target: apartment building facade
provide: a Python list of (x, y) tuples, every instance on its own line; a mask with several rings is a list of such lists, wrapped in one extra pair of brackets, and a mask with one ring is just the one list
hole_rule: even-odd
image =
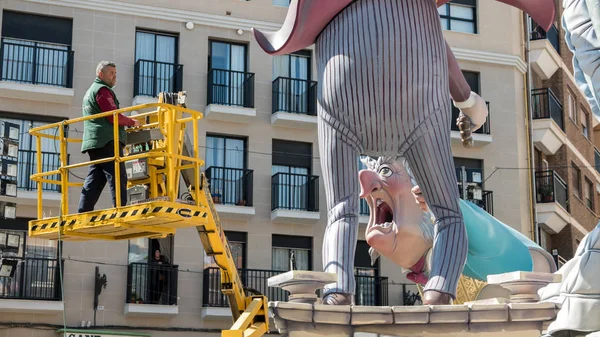
[(552, 28), (547, 32), (537, 26), (535, 22), (531, 20), (530, 48), (532, 75), (531, 100), (535, 170), (536, 208), (539, 241), (542, 246), (554, 254), (559, 265), (572, 258), (582, 238), (595, 227), (599, 219), (598, 194), (600, 190), (600, 153), (598, 149), (600, 143), (599, 120), (592, 112), (580, 89), (576, 85), (573, 74), (572, 54), (565, 43), (564, 32), (561, 22), (562, 10), (561, 2), (557, 2), (556, 21)]
[[(321, 270), (321, 249), (326, 215), (320, 168), (316, 122), (316, 96), (319, 85), (312, 48), (276, 58), (263, 53), (251, 36), (249, 28), (278, 29), (286, 14), (288, 1), (280, 0), (171, 2), (123, 0), (119, 1), (5, 0), (0, 3), (2, 12), (0, 88), (0, 119), (20, 126), (17, 184), (17, 218), (0, 220), (0, 233), (19, 235), (20, 249), (7, 255), (19, 262), (14, 278), (0, 278), (0, 323), (14, 323), (17, 327), (0, 331), (0, 336), (52, 336), (62, 326), (75, 327), (91, 325), (95, 330), (142, 331), (152, 336), (215, 336), (232, 323), (226, 300), (220, 293), (218, 269), (204, 253), (195, 228), (181, 229), (172, 238), (122, 241), (63, 242), (60, 257), (56, 242), (27, 237), (27, 221), (36, 217), (37, 188), (28, 178), (41, 164), (46, 172), (59, 166), (57, 142), (42, 141), (42, 164), (34, 159), (36, 145), (27, 133), (28, 128), (81, 116), (81, 102), (100, 60), (111, 60), (117, 64), (118, 79), (115, 90), (122, 107), (155, 101), (157, 92), (186, 90), (189, 108), (205, 113), (199, 125), (200, 156), (205, 159), (213, 197), (245, 285), (266, 293), (270, 300), (286, 300), (284, 291), (267, 288), (266, 279), (289, 269), (290, 255), (294, 253), (297, 269)], [(475, 148), (463, 149), (456, 126), (451, 124), (458, 187), (462, 197), (471, 200), (526, 235), (532, 235), (527, 171), (508, 168), (527, 167), (527, 136), (525, 108), (525, 72), (522, 12), (498, 2), (477, 2), (473, 0), (455, 0), (439, 9), (441, 26), (472, 88), (489, 102), (490, 119), (475, 135)], [(368, 305), (412, 305), (415, 291), (396, 266), (382, 258), (372, 267), (363, 235), (369, 214), (363, 202), (361, 208), (360, 235), (356, 253), (357, 304)], [(43, 214), (57, 216), (61, 191), (56, 185), (43, 184)], [(89, 161), (76, 144), (69, 148), (69, 163)], [(70, 211), (75, 212), (81, 187), (69, 188)], [(110, 207), (110, 189), (106, 188), (95, 209)], [(95, 307), (96, 280), (105, 275), (107, 280)], [(82, 182), (88, 169), (73, 170), (69, 180)], [(82, 124), (69, 127), (69, 137), (81, 137)], [(158, 249), (163, 259), (160, 267), (153, 258)], [(65, 268), (61, 279), (59, 263)]]

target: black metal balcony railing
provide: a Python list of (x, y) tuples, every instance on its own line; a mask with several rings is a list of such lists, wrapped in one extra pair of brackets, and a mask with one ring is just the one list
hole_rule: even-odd
[[(37, 164), (36, 151), (32, 150), (19, 150), (18, 159), (18, 176), (17, 187), (19, 190), (30, 191), (37, 191), (37, 182), (30, 179), (30, 175), (37, 173)], [(51, 152), (42, 152), (42, 171), (45, 172), (56, 170), (60, 167), (60, 154)], [(56, 184), (42, 183), (42, 191), (61, 192), (61, 186)], [(47, 177), (47, 179), (59, 181), (61, 176), (58, 174)]]
[(253, 206), (253, 170), (232, 168), (218, 167), (212, 166), (206, 169), (206, 176), (209, 181), (211, 193), (213, 197), (213, 202), (221, 204), (226, 204), (242, 206)]
[[(40, 300), (51, 301), (61, 301), (60, 273), (59, 259), (9, 257), (5, 256), (6, 259), (18, 260), (18, 264), (13, 278), (4, 277), (0, 277), (0, 299)], [(64, 259), (62, 262), (64, 268)]]
[[(361, 276), (355, 275), (356, 285), (356, 295), (355, 297), (356, 305), (385, 306), (388, 302), (388, 277)], [(268, 287), (267, 279), (280, 274), (284, 271), (272, 270), (246, 269), (238, 269), (239, 276), (245, 287), (255, 290), (267, 296), (270, 301), (288, 301), (288, 293), (282, 289), (273, 287)], [(221, 276), (219, 268), (213, 267), (209, 267), (204, 270), (203, 291), (203, 307), (229, 307), (227, 297), (221, 293)]]
[(183, 65), (179, 64), (140, 59), (135, 63), (134, 70), (134, 97), (138, 95), (156, 97), (161, 92), (177, 92), (182, 90), (183, 82)]
[(559, 33), (557, 27), (553, 24), (549, 31), (547, 32), (535, 22), (536, 21), (531, 20), (532, 25), (531, 40), (536, 40), (547, 39), (556, 51), (560, 54), (560, 50)]
[(460, 186), (459, 185), (459, 197), (464, 200), (471, 202), (482, 208), (491, 215), (493, 216), (493, 191), (486, 190), (482, 190), (481, 194), (481, 200), (473, 198), (473, 195), (467, 190), (467, 194), (466, 198)]
[(598, 173), (600, 173), (600, 150), (599, 152), (597, 148), (595, 148), (595, 167)]
[(279, 111), (316, 116), (317, 88), (317, 82), (313, 81), (283, 77), (277, 77), (272, 84), (272, 113), (275, 113)]
[(177, 305), (178, 265), (157, 264), (143, 263), (131, 263), (128, 267), (126, 298), (126, 303), (150, 304), (169, 305)]
[(254, 108), (254, 73), (245, 72), (220, 69), (211, 69), (208, 73), (208, 83), (207, 90), (208, 104), (214, 104), (235, 106), (239, 106), (247, 108)]
[[(268, 278), (275, 276), (282, 273), (281, 271), (271, 270), (247, 269), (238, 269), (239, 276), (241, 281), (245, 287), (258, 291), (266, 296), (271, 301), (288, 301), (288, 293), (284, 290), (280, 288), (268, 287), (267, 282)], [(221, 293), (221, 278), (219, 268), (214, 267), (204, 268), (203, 291), (203, 307), (228, 307), (228, 301), (226, 296)]]
[(550, 203), (555, 202), (561, 205), (565, 210), (569, 211), (567, 200), (567, 184), (556, 172), (552, 170), (540, 171), (535, 173), (536, 199), (536, 203)]
[(1, 69), (1, 80), (6, 81), (11, 81), (34, 84), (39, 84), (71, 88), (73, 87), (73, 73), (74, 51), (68, 50), (30, 45), (11, 42), (6, 42), (3, 37), (0, 48), (0, 54), (2, 58)]
[(319, 177), (310, 175), (295, 174), (287, 173), (277, 173), (272, 176), (272, 193), (271, 197), (272, 203), (272, 210), (281, 209), (311, 211), (319, 211), (319, 187), (318, 185)]
[[(486, 105), (489, 113), (485, 123), (477, 130), (473, 133), (478, 134), (484, 134), (489, 135), (491, 132), (491, 126), (490, 117), (491, 113), (490, 111), (489, 102), (486, 101)], [(459, 131), (459, 129), (457, 125), (456, 126), (456, 121), (459, 115), (460, 111), (460, 110), (452, 105), (452, 109), (451, 130), (454, 131)]]
[(369, 306), (388, 306), (388, 277), (355, 275), (355, 301), (356, 305)]
[(551, 118), (564, 132), (563, 115), (563, 110), (562, 105), (558, 99), (549, 88), (532, 89), (532, 99), (533, 119), (542, 119)]

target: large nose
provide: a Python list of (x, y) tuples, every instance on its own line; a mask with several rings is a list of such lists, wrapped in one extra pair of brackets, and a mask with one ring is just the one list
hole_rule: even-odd
[(381, 189), (381, 184), (379, 176), (376, 172), (369, 170), (361, 170), (359, 173), (359, 178), (361, 189), (360, 198), (363, 198)]

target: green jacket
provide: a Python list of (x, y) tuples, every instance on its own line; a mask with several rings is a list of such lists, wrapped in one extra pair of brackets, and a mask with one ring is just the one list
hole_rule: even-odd
[[(102, 148), (109, 142), (114, 140), (113, 133), (113, 125), (109, 122), (107, 118), (103, 117), (84, 121), (83, 138), (81, 152), (85, 152), (91, 149)], [(98, 78), (96, 78), (84, 96), (82, 104), (83, 112), (84, 117), (89, 116), (103, 112), (96, 101), (96, 96), (98, 92), (102, 87), (106, 87), (112, 94), (117, 108), (119, 108), (119, 102), (113, 90)], [(124, 144), (126, 143), (126, 133), (123, 126), (118, 126), (119, 141)], [(118, 118), (114, 118), (114, 122), (118, 124)]]

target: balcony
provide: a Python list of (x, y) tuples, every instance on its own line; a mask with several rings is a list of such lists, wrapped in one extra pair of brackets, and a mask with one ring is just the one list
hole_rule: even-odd
[(271, 123), (275, 125), (294, 128), (313, 129), (316, 127), (317, 119), (317, 82), (313, 81), (283, 77), (277, 77), (272, 84), (272, 110)]
[(70, 104), (74, 96), (73, 81), (74, 52), (70, 50), (39, 46), (38, 42), (2, 38), (0, 46), (2, 61), (0, 65), (0, 97), (58, 103)]
[(540, 171), (535, 173), (536, 203), (538, 223), (544, 224), (550, 234), (558, 234), (570, 221), (569, 208), (567, 203), (568, 195), (567, 183), (553, 170), (548, 171)]
[(485, 190), (481, 190), (481, 195), (479, 196), (467, 189), (467, 198), (462, 191), (459, 186), (459, 197), (464, 200), (468, 201), (475, 204), (483, 209), (491, 215), (493, 215), (493, 191)]
[(544, 80), (550, 79), (557, 70), (561, 67), (562, 61), (560, 54), (560, 41), (558, 29), (555, 25), (552, 25), (551, 29), (547, 32), (538, 25), (531, 19), (532, 29), (530, 40), (530, 54), (533, 70)]
[(254, 81), (255, 77), (253, 73), (220, 69), (211, 69), (208, 73), (207, 100), (207, 106), (204, 113), (206, 119), (243, 123), (251, 121), (256, 115), (256, 110), (254, 104)]
[(62, 300), (61, 293), (59, 267), (57, 259), (42, 258), (32, 258), (10, 257), (5, 255), (5, 259), (17, 260), (18, 262), (14, 276), (12, 278), (6, 277), (0, 277), (0, 312), (43, 314), (54, 314), (61, 313), (64, 308), (64, 304)]
[(536, 147), (547, 155), (554, 155), (565, 142), (566, 134), (564, 133), (563, 116), (563, 110), (562, 105), (557, 98), (549, 88), (532, 89), (532, 98), (531, 103), (532, 107), (533, 129), (533, 141)]
[(126, 294), (125, 315), (132, 316), (154, 316), (177, 315), (179, 311), (177, 303), (178, 265), (168, 265), (145, 263), (132, 263), (128, 265), (127, 276), (127, 287)]
[[(486, 101), (486, 105), (489, 113), (485, 123), (478, 130), (473, 133), (474, 147), (481, 147), (491, 143), (492, 142), (490, 117), (491, 113), (489, 109), (490, 109), (489, 102)], [(451, 129), (451, 138), (453, 143), (458, 144), (462, 144), (460, 133), (458, 126), (456, 125), (456, 121), (459, 115), (460, 110), (452, 105), (451, 112), (452, 110)]]
[(210, 166), (206, 171), (206, 176), (208, 180), (213, 200), (217, 211), (221, 217), (227, 217), (237, 219), (247, 219), (255, 214), (255, 209), (253, 203), (253, 170)]
[(272, 176), (271, 195), (272, 208), (271, 221), (294, 223), (315, 223), (320, 219), (319, 206), (319, 177), (310, 175), (295, 174), (287, 173), (277, 173)]
[[(221, 277), (219, 268), (211, 267), (204, 269), (203, 282), (202, 318), (211, 317), (230, 317), (231, 315), (227, 298), (221, 291)], [(388, 277), (363, 276), (355, 274), (356, 287), (355, 298), (356, 305), (373, 306), (384, 306), (388, 305)], [(241, 281), (245, 287), (256, 290), (267, 297), (269, 301), (288, 301), (288, 293), (281, 288), (269, 287), (267, 280), (271, 277), (284, 273), (286, 271), (251, 269), (238, 269), (239, 276)]]
[(156, 98), (160, 92), (177, 92), (182, 90), (183, 82), (183, 65), (178, 64), (139, 59), (135, 64), (134, 69), (134, 74), (133, 105), (143, 104), (152, 102), (156, 102)]

